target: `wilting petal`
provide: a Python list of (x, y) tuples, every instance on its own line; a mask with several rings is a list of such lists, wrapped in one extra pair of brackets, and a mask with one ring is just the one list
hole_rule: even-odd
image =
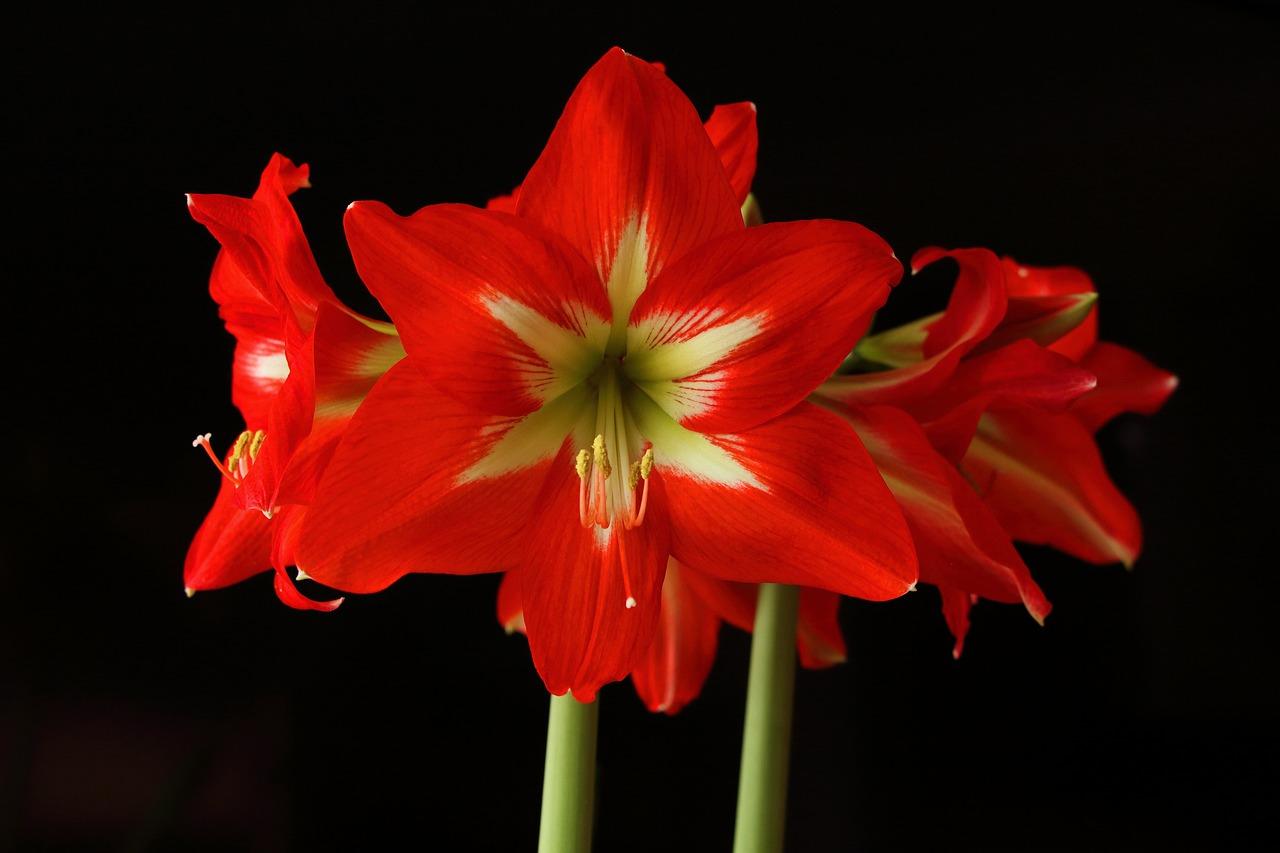
[(982, 413), (995, 404), (1021, 403), (1050, 411), (1061, 411), (1097, 385), (1095, 376), (1068, 359), (1027, 340), (1022, 340), (987, 354), (965, 359), (947, 383), (928, 397), (906, 407), (922, 423), (933, 447), (955, 464), (964, 456)]
[(681, 91), (657, 68), (614, 47), (590, 69), (574, 91), (545, 148), (519, 190), (518, 214), (565, 236), (596, 269), (613, 305), (614, 333), (611, 349), (618, 353), (631, 307), (649, 282), (691, 250), (712, 238), (743, 229), (739, 202), (696, 111)]
[(428, 206), (409, 217), (399, 217), (382, 204), (363, 202), (350, 206), (343, 221), (360, 276), (394, 320), (409, 356), (439, 390), (484, 413), (508, 415), (526, 414), (578, 384), (598, 366), (609, 332), (609, 307), (593, 271), (570, 247), (532, 224), (514, 216), (457, 205)]
[(768, 224), (740, 231), (704, 246), (657, 278), (636, 304), (629, 328), (625, 372), (684, 427), (709, 434), (747, 430), (792, 408), (836, 368), (849, 351), (870, 314), (883, 304), (902, 271), (889, 246), (872, 232), (852, 223), (814, 221)]
[(908, 414), (889, 407), (866, 407), (849, 411), (847, 415), (901, 507), (912, 533), (919, 558), (921, 580), (941, 586), (950, 586), (1002, 602), (1023, 602), (1035, 618), (1042, 621), (1050, 607), (1011, 542), (994, 517), (950, 463), (935, 452), (921, 429)]
[[(1057, 296), (1094, 293), (1095, 288), (1091, 279), (1085, 272), (1077, 268), (1065, 266), (1053, 267), (1033, 267), (1022, 264), (1008, 256), (1001, 260), (1006, 272), (1008, 291), (1011, 298)], [(1051, 344), (1051, 349), (1072, 359), (1078, 361), (1091, 349), (1097, 339), (1098, 330), (1097, 309), (1096, 304), (1083, 320), (1072, 329)]]
[(1120, 562), (1130, 566), (1140, 551), (1142, 535), (1138, 515), (1107, 475), (1091, 434), (1073, 414), (1048, 414), (1029, 409), (1006, 409), (985, 413), (961, 467), (1003, 526), (1015, 539), (1035, 544), (1048, 544), (1093, 563)]
[(748, 101), (734, 104), (716, 106), (704, 127), (711, 140), (740, 206), (745, 202), (750, 191), (756, 168), (758, 140), (756, 122), (756, 106)]
[(579, 479), (574, 474), (571, 455), (566, 447), (546, 480), (546, 487), (538, 501), (538, 513), (522, 541), (522, 598), (526, 628), (534, 662), (549, 692), (559, 695), (570, 689), (579, 701), (591, 701), (601, 685), (624, 678), (639, 665), (653, 637), (661, 609), (661, 589), (670, 549), (661, 480), (656, 474), (649, 479), (652, 505), (643, 524), (628, 531), (618, 518), (609, 528), (583, 527), (579, 521)]
[(228, 586), (271, 568), (271, 522), (260, 513), (241, 510), (235, 503), (235, 486), (227, 479), (221, 477), (221, 484), (213, 506), (198, 530), (189, 548), (184, 565), (184, 585), (190, 591), (208, 590)]
[(1097, 387), (1074, 403), (1072, 411), (1090, 431), (1095, 431), (1118, 414), (1125, 412), (1152, 414), (1159, 410), (1178, 385), (1177, 377), (1157, 367), (1141, 355), (1124, 347), (1100, 341), (1086, 354), (1081, 366), (1097, 375)]
[(781, 582), (827, 589), (856, 597), (879, 600), (898, 597), (916, 581), (916, 559), (907, 527), (893, 498), (852, 429), (834, 415), (806, 402), (790, 412), (742, 434), (709, 437), (710, 443), (726, 458), (709, 465), (707, 449), (696, 445), (674, 448), (670, 442), (655, 441), (655, 470), (661, 470), (670, 506), (673, 554), (685, 566), (720, 578), (745, 582)]
[(857, 354), (863, 359), (895, 369), (836, 376), (824, 383), (818, 392), (823, 397), (849, 405), (898, 404), (924, 398), (938, 389), (953, 373), (961, 358), (973, 349), (1000, 324), (1006, 312), (1005, 274), (996, 256), (987, 249), (946, 250), (930, 248), (918, 251), (912, 261), (913, 273), (945, 257), (955, 260), (959, 266), (959, 273), (946, 310), (903, 327), (868, 337), (858, 345)]
[(715, 658), (720, 619), (683, 579), (690, 572), (669, 559), (661, 593), (661, 613), (654, 638), (631, 677), (637, 693), (650, 711), (675, 714), (699, 694)]
[[(482, 415), (434, 389), (407, 359), (395, 365), (375, 387), (355, 415), (327, 467), (305, 521), (298, 546), (297, 565), (309, 575), (331, 587), (354, 592), (376, 592), (410, 571), (461, 573), (503, 571), (514, 567), (525, 548), (524, 529), (549, 468), (586, 404), (581, 391), (569, 393), (534, 414), (519, 419)], [(577, 524), (576, 507), (571, 522)]]
[(211, 194), (188, 194), (188, 205), (193, 218), (205, 225), (221, 244), (243, 276), (270, 304), (278, 305), (282, 297), (303, 329), (307, 329), (318, 304), (337, 300), (321, 276), (288, 195), (301, 186), (307, 186), (308, 167), (296, 167), (289, 159), (275, 153), (264, 171), (257, 190), (251, 199)]
[(966, 591), (946, 586), (939, 586), (941, 596), (944, 619), (955, 640), (952, 652), (952, 657), (958, 660), (962, 653), (966, 637), (970, 627), (970, 613), (975, 597)]

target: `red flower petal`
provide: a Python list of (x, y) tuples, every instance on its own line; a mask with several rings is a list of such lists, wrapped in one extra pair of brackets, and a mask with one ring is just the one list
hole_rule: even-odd
[[(1009, 295), (1013, 297), (1038, 297), (1093, 293), (1095, 288), (1090, 277), (1080, 269), (1066, 266), (1052, 267), (1033, 267), (1022, 264), (1006, 256), (1001, 260), (1005, 269)], [(1078, 362), (1092, 347), (1097, 340), (1098, 330), (1097, 308), (1096, 304), (1081, 323), (1051, 344), (1052, 349)]]
[(962, 653), (966, 637), (970, 627), (970, 613), (975, 597), (969, 593), (959, 589), (943, 586), (938, 588), (941, 594), (943, 615), (947, 625), (955, 640), (952, 653), (953, 658), (958, 660)]
[(732, 581), (788, 583), (821, 588), (876, 601), (895, 597), (907, 591), (916, 579), (916, 562), (907, 525), (873, 463), (851, 429), (835, 415), (804, 402), (789, 413), (742, 434), (712, 437), (711, 441), (739, 463), (748, 476), (735, 484), (709, 481), (668, 456), (656, 457), (655, 470), (661, 469), (670, 505), (673, 555), (689, 568)]
[(956, 588), (1002, 602), (1022, 601), (1035, 618), (1042, 621), (1050, 607), (1011, 542), (994, 517), (950, 463), (935, 452), (921, 428), (905, 413), (889, 407), (867, 407), (851, 410), (847, 415), (903, 510), (919, 555), (921, 580), (937, 585)]
[(1071, 410), (1090, 431), (1095, 431), (1118, 414), (1125, 412), (1152, 414), (1159, 410), (1178, 385), (1177, 377), (1157, 367), (1141, 355), (1124, 347), (1106, 342), (1098, 342), (1082, 360), (1082, 367), (1096, 374), (1098, 378), (1097, 386), (1093, 391), (1077, 400)]
[(508, 634), (516, 632), (527, 633), (524, 618), (522, 596), (522, 581), (520, 569), (513, 569), (504, 573), (499, 588), (497, 599), (497, 616), (499, 622)]
[(189, 548), (184, 565), (184, 585), (190, 591), (214, 589), (230, 585), (271, 568), (271, 522), (260, 513), (241, 510), (235, 503), (235, 486), (227, 479), (220, 477), (220, 488), (213, 505), (197, 532)]
[(1065, 357), (1052, 352), (1028, 340), (1021, 340), (987, 354), (964, 360), (947, 383), (927, 398), (909, 406), (908, 410), (922, 423), (933, 447), (952, 462), (959, 462), (967, 449), (982, 413), (997, 403), (1024, 403), (1044, 410), (1063, 411), (1075, 400), (1093, 389), (1097, 381), (1094, 375)]
[(575, 384), (598, 367), (609, 328), (610, 309), (593, 271), (566, 245), (529, 222), (513, 216), (459, 205), (432, 205), (404, 219), (377, 202), (352, 204), (345, 217), (346, 232), (360, 275), (394, 320), (409, 356), (437, 388), (476, 409), (490, 414), (519, 415), (529, 413)]
[(713, 145), (740, 206), (750, 192), (756, 168), (758, 140), (756, 123), (757, 113), (755, 105), (748, 101), (734, 104), (716, 106), (705, 125), (705, 130)]
[(1090, 433), (1072, 414), (1056, 415), (1023, 408), (1011, 408), (985, 413), (961, 466), (1006, 530), (1017, 540), (1038, 544), (1048, 544), (1090, 562), (1132, 564), (1141, 549), (1141, 526), (1135, 510), (1109, 479)]
[(533, 661), (549, 692), (560, 696), (570, 689), (579, 701), (592, 701), (601, 685), (624, 678), (639, 665), (654, 636), (661, 609), (661, 592), (670, 546), (660, 476), (650, 477), (651, 504), (643, 525), (628, 531), (617, 519), (610, 528), (584, 527), (579, 523), (579, 479), (574, 475), (571, 455), (567, 447), (554, 464), (538, 503), (539, 514), (523, 538), (521, 598)]
[(698, 114), (687, 98), (659, 69), (614, 47), (590, 69), (574, 91), (545, 148), (520, 188), (518, 214), (564, 236), (597, 269), (600, 281), (606, 282), (614, 308), (615, 327), (620, 330), (641, 290), (671, 264), (712, 238), (743, 229), (739, 202)]
[(630, 677), (638, 694), (649, 710), (674, 715), (699, 694), (715, 658), (720, 619), (686, 583), (684, 577), (692, 572), (681, 568), (675, 560), (669, 560), (663, 584), (661, 598), (661, 613), (654, 639)]
[(527, 544), (522, 532), (553, 459), (563, 446), (577, 412), (569, 395), (525, 419), (482, 415), (434, 389), (406, 358), (391, 369), (361, 405), (329, 462), (303, 526), (297, 553), (298, 566), (328, 586), (353, 592), (379, 591), (407, 572), (473, 573), (513, 569)]
[(1004, 272), (996, 256), (986, 249), (967, 249), (947, 250), (930, 248), (919, 250), (911, 261), (914, 273), (947, 256), (959, 264), (959, 273), (945, 313), (867, 338), (858, 347), (858, 354), (895, 369), (837, 376), (824, 383), (818, 394), (849, 405), (897, 404), (925, 397), (938, 389), (954, 371), (961, 358), (975, 347), (998, 326), (1005, 314), (1007, 303)]
[(702, 247), (655, 279), (636, 303), (629, 325), (625, 370), (656, 402), (685, 427), (707, 433), (738, 432), (786, 412), (831, 374), (852, 347), (868, 316), (883, 303), (902, 272), (888, 245), (869, 230), (848, 222), (812, 221), (768, 224), (740, 231)]

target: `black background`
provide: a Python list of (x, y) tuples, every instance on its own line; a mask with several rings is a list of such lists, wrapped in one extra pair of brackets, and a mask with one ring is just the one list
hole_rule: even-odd
[[(439, 200), (480, 203), (523, 178), (578, 78), (612, 43), (660, 61), (705, 115), (716, 102), (757, 102), (762, 146), (755, 189), (770, 220), (832, 216), (866, 223), (906, 255), (923, 245), (986, 245), (1030, 263), (1082, 265), (1102, 290), (1103, 333), (1180, 374), (1183, 386), (1160, 416), (1119, 419), (1100, 435), (1112, 474), (1143, 514), (1148, 542), (1134, 572), (1087, 566), (1040, 549), (1025, 554), (1056, 608), (1043, 630), (1016, 607), (980, 605), (964, 659), (954, 662), (933, 589), (885, 605), (845, 604), (848, 665), (799, 677), (789, 833), (790, 851), (1243, 849), (1263, 845), (1275, 822), (1276, 766), (1274, 353), (1280, 88), (1276, 11), (1263, 5), (1158, 4), (1121, 13), (1063, 5), (827, 17), (785, 3), (760, 20), (735, 7), (705, 26), (676, 11), (636, 4), (602, 17), (370, 9), (343, 10), (233, 13), (208, 4), (184, 19), (120, 12), (88, 18), (66, 11), (9, 26), (5, 41), (9, 229), (5, 242), (4, 524), (0, 608), (0, 845), (26, 850), (533, 850), (547, 701), (521, 638), (504, 636), (492, 613), (497, 579), (415, 576), (329, 615), (291, 612), (277, 602), (264, 575), (229, 590), (182, 597), (182, 555), (218, 484), (191, 435), (233, 436), (241, 427), (228, 395), (231, 346), (205, 290), (216, 243), (185, 213), (183, 191), (250, 193), (272, 150), (312, 164), (313, 187), (294, 197), (324, 274), (344, 299), (370, 313), (343, 242), (340, 214), (351, 199), (382, 199), (403, 213)], [(748, 640), (729, 628), (704, 695), (675, 719), (647, 714), (627, 684), (603, 691), (597, 850), (729, 850)], [(928, 278), (895, 294), (891, 320), (941, 305), (946, 281)]]

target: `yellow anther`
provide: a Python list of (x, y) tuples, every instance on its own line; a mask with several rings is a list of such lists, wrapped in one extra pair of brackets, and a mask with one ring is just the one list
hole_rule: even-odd
[(248, 450), (250, 461), (254, 461), (265, 439), (265, 431), (261, 430), (257, 430), (252, 435), (250, 441)]
[(646, 449), (639, 463), (639, 476), (647, 481), (651, 473), (653, 465), (653, 451), (651, 447)]
[(587, 450), (583, 449), (577, 453), (575, 460), (575, 469), (580, 479), (585, 479), (589, 469), (591, 459), (591, 455)]
[(592, 445), (594, 465), (602, 472), (603, 476), (607, 481), (612, 471), (603, 435), (597, 435), (594, 440)]
[(230, 471), (235, 472), (239, 462), (243, 456), (246, 449), (250, 442), (252, 437), (252, 433), (248, 431), (244, 431), (238, 437), (234, 444), (227, 461), (227, 467)]
[(634, 490), (641, 476), (641, 462), (638, 460), (632, 462), (629, 474), (629, 487)]

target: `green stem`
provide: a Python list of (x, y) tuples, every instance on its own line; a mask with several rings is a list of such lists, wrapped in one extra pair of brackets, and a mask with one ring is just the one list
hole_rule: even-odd
[(798, 613), (799, 591), (794, 585), (762, 584), (759, 589), (752, 645), (733, 853), (780, 853), (783, 849), (793, 693), (796, 661), (795, 642)]
[(581, 703), (567, 693), (562, 696), (551, 696), (546, 753), (538, 853), (588, 853), (591, 847), (598, 720), (598, 706), (597, 702)]

